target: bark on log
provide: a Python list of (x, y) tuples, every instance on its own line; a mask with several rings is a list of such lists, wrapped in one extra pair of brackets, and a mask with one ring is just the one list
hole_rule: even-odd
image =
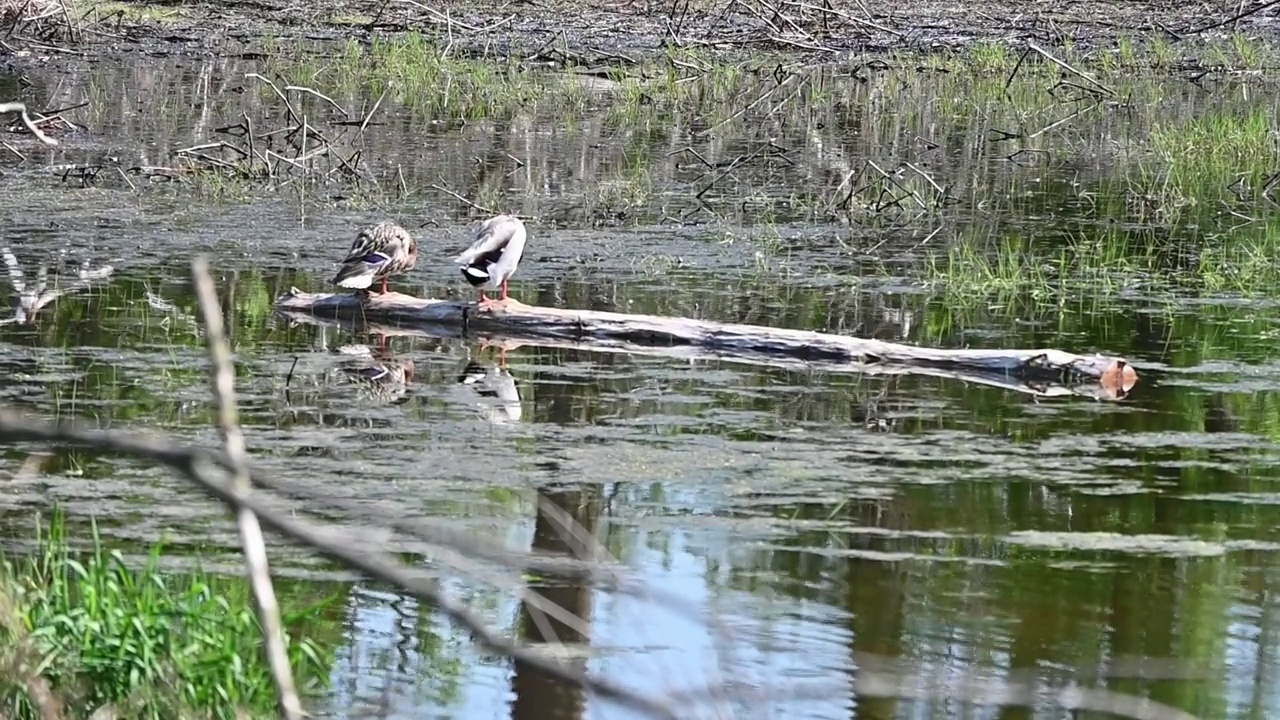
[(1021, 350), (928, 348), (815, 332), (680, 318), (529, 306), (512, 300), (481, 308), (474, 302), (424, 299), (393, 292), (361, 298), (354, 294), (310, 294), (293, 288), (275, 301), (275, 311), (296, 321), (321, 320), (391, 334), (498, 337), (508, 338), (521, 344), (569, 345), (594, 349), (720, 359), (770, 365), (819, 365), (826, 369), (868, 373), (915, 373), (955, 377), (1045, 395), (1078, 394), (1103, 399), (1123, 399), (1138, 380), (1135, 369), (1124, 359), (1102, 355), (1078, 355), (1054, 349)]

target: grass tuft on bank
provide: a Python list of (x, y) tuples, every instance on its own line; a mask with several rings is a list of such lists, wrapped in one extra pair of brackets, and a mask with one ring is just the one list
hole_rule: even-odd
[[(41, 708), (53, 702), (63, 705), (67, 718), (87, 718), (100, 711), (131, 718), (233, 718), (244, 712), (253, 717), (275, 715), (274, 685), (262, 652), (262, 634), (244, 581), (212, 576), (199, 570), (180, 574), (160, 571), (163, 546), (157, 542), (140, 568), (119, 551), (106, 548), (94, 525), (88, 550), (72, 549), (61, 514), (56, 514), (47, 525), (37, 525), (37, 550), (29, 556), (5, 558), (0, 564), (0, 715), (21, 720), (45, 717)], [(325, 685), (333, 651), (305, 638), (288, 638), (288, 652), (300, 691), (315, 691)], [(284, 618), (287, 628), (298, 618)]]

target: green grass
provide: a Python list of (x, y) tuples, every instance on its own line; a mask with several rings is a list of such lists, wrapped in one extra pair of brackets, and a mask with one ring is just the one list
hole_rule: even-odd
[(1210, 111), (1180, 122), (1159, 124), (1154, 127), (1148, 142), (1154, 161), (1139, 162), (1139, 181), (1145, 191), (1157, 197), (1163, 204), (1188, 205), (1234, 199), (1254, 204), (1260, 199), (1266, 176), (1275, 170), (1274, 160), (1280, 150), (1272, 110), (1268, 106)]
[[(38, 550), (30, 557), (6, 559), (0, 566), (0, 638), (0, 712), (10, 718), (39, 718), (28, 689), (30, 679), (43, 678), (73, 717), (86, 717), (103, 706), (115, 707), (121, 717), (140, 718), (208, 717), (231, 718), (240, 710), (254, 717), (274, 715), (275, 700), (272, 680), (262, 655), (262, 636), (244, 580), (213, 577), (199, 571), (179, 575), (160, 572), (161, 545), (156, 543), (142, 567), (129, 563), (119, 551), (106, 549), (94, 524), (91, 544), (85, 552), (72, 549), (59, 513), (47, 526), (37, 525)], [(302, 689), (317, 690), (326, 682), (332, 651), (309, 640), (294, 638), (287, 646), (296, 681)], [(298, 618), (285, 618), (286, 627)]]
[(1185, 298), (1280, 298), (1280, 267), (1273, 260), (1280, 252), (1280, 221), (1253, 223), (1243, 227), (1215, 226), (1211, 220), (1200, 216), (1201, 229), (1182, 228), (1173, 236), (1155, 228), (1125, 230), (1113, 224), (1087, 231), (1041, 233), (1035, 238), (1017, 234), (991, 240), (977, 235), (960, 238), (944, 252), (927, 258), (922, 267), (922, 281), (951, 307), (1004, 311), (1016, 315), (1030, 315), (1087, 303), (1115, 303), (1127, 292), (1138, 292), (1147, 298), (1162, 297), (1174, 304)]
[[(352, 40), (323, 56), (313, 53), (303, 55), (289, 54), (286, 47), (270, 69), (293, 83), (309, 86), (339, 97), (357, 89), (371, 102), (385, 92), (391, 101), (405, 105), (438, 119), (448, 118), (469, 120), (512, 115), (521, 109), (543, 102), (562, 104), (568, 113), (581, 106), (588, 96), (574, 83), (554, 83), (544, 74), (527, 72), (512, 59), (480, 60), (455, 57), (443, 46), (417, 33), (409, 33), (401, 36), (376, 38), (368, 45)], [(265, 87), (260, 89), (264, 97), (272, 91)]]
[[(597, 107), (626, 107), (630, 117), (646, 109), (655, 113), (676, 104), (729, 113), (739, 108), (733, 102), (747, 92), (765, 87), (756, 71), (763, 67), (769, 73), (780, 64), (763, 55), (754, 64), (727, 62), (697, 48), (671, 48), (634, 66), (608, 61), (593, 66), (559, 69), (542, 64), (527, 65), (509, 57), (472, 58), (456, 56), (448, 46), (416, 32), (375, 38), (369, 44), (351, 40), (320, 52), (297, 53), (287, 46), (264, 40), (264, 51), (274, 57), (265, 74), (284, 77), (288, 82), (315, 88), (334, 97), (357, 95), (372, 101), (385, 93), (390, 104), (406, 106), (433, 120), (470, 120), (551, 114), (569, 124)], [(269, 98), (270, 88), (259, 88), (263, 98)]]

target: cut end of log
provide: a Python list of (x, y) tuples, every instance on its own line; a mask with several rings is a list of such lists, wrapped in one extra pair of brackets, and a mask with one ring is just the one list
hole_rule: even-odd
[(1129, 393), (1136, 384), (1138, 376), (1133, 366), (1123, 360), (1115, 359), (1103, 371), (1099, 381), (1102, 388), (1113, 398), (1123, 397)]

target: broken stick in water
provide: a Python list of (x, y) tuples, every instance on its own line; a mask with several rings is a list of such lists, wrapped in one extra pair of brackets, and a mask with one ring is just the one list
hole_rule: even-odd
[(1005, 387), (1039, 395), (1079, 394), (1104, 399), (1124, 398), (1138, 380), (1135, 369), (1123, 358), (1101, 355), (1080, 355), (1053, 349), (1020, 350), (927, 348), (817, 332), (659, 316), (540, 307), (507, 300), (482, 309), (473, 302), (425, 299), (393, 292), (361, 298), (353, 294), (309, 294), (293, 288), (275, 301), (275, 310), (296, 321), (323, 320), (396, 334), (500, 336), (532, 345), (584, 347), (597, 350), (722, 359), (748, 363), (791, 367), (803, 365), (848, 372), (940, 375)]
[(57, 140), (43, 133), (29, 115), (25, 104), (21, 102), (6, 102), (0, 104), (0, 114), (17, 113), (26, 129), (42, 142), (46, 144), (55, 146), (59, 144)]

